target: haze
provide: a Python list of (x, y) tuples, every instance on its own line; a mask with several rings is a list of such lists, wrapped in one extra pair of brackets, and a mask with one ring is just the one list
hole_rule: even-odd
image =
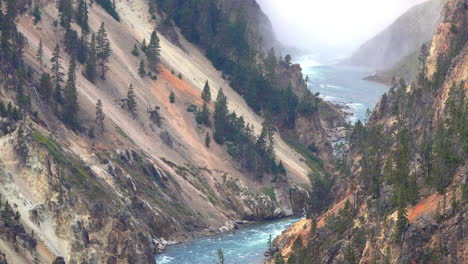
[(348, 55), (361, 44), (372, 37), (394, 21), (399, 16), (412, 6), (426, 0), (302, 0), (257, 0), (265, 13), (269, 16), (279, 40), (286, 45), (322, 53), (336, 52), (341, 56)]

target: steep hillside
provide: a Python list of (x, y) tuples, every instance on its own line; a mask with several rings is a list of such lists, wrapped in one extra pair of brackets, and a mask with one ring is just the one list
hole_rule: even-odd
[(228, 13), (232, 20), (243, 19), (241, 20), (247, 21), (250, 34), (249, 38), (254, 42), (257, 47), (261, 47), (265, 52), (273, 48), (281, 51), (282, 45), (278, 41), (275, 36), (271, 22), (261, 9), (258, 3), (254, 0), (221, 0), (221, 9)]
[(422, 44), (427, 42), (431, 39), (439, 21), (440, 13), (442, 7), (445, 0), (431, 0), (413, 7), (401, 16), (387, 28), (376, 36), (362, 45), (352, 56), (349, 60), (351, 64), (362, 65), (377, 70), (383, 70), (392, 68), (396, 64), (403, 58), (418, 50)]
[[(343, 156), (341, 174), (335, 180), (332, 197), (325, 193), (312, 193), (307, 217), (288, 229), (275, 241), (278, 251), (271, 260), (271, 263), (465, 263), (468, 254), (465, 234), (468, 224), (466, 214), (468, 208), (467, 169), (467, 154), (468, 136), (467, 131), (468, 57), (468, 7), (464, 0), (449, 0), (444, 6), (442, 19), (433, 38), (430, 49), (419, 51), (422, 61), (414, 83), (408, 87), (402, 82), (383, 96), (367, 124), (356, 123), (349, 140), (350, 149)], [(327, 181), (317, 181), (312, 187), (326, 186)], [(322, 206), (324, 198), (330, 201), (330, 205)]]
[[(154, 254), (173, 241), (182, 241), (201, 235), (210, 235), (235, 228), (235, 220), (265, 220), (303, 213), (311, 174), (326, 175), (332, 167), (321, 168), (319, 157), (327, 166), (331, 151), (325, 136), (343, 121), (334, 108), (303, 91), (296, 95), (288, 86), (304, 87), (299, 67), (276, 59), (270, 70), (262, 68), (257, 56), (244, 57), (250, 68), (260, 68), (253, 79), (248, 73), (239, 73), (236, 50), (245, 55), (239, 47), (205, 46), (226, 36), (222, 31), (210, 36), (204, 28), (187, 28), (179, 16), (171, 17), (167, 12), (175, 2), (138, 0), (120, 1), (73, 1), (66, 0), (54, 1), (2, 1), (1, 79), (0, 98), (0, 208), (2, 212), (0, 238), (0, 262), (3, 257), (10, 263), (59, 263), (62, 258), (71, 263), (155, 263)], [(83, 21), (87, 21), (90, 33), (96, 33), (96, 42), (101, 43), (107, 34), (111, 50), (104, 78), (89, 79), (88, 69), (92, 56), (91, 35), (87, 35)], [(267, 105), (268, 99), (256, 97), (270, 91), (260, 89), (253, 94), (246, 91), (254, 83), (266, 90), (267, 73), (279, 76), (283, 86), (271, 88), (277, 99), (286, 94), (289, 100)], [(307, 146), (317, 143), (319, 150), (318, 154), (298, 148), (296, 141), (286, 143), (284, 133), (294, 135), (307, 127), (317, 132), (300, 141)], [(161, 52), (155, 68), (150, 59), (151, 44), (158, 36)], [(233, 52), (221, 64), (216, 63), (210, 49)], [(208, 116), (209, 125), (197, 122), (204, 102), (209, 113), (217, 111), (218, 115)], [(205, 102), (200, 95), (206, 86), (214, 99)], [(54, 73), (61, 68), (63, 83), (54, 84)], [(99, 99), (105, 118), (101, 127)], [(222, 104), (221, 87), (225, 96), (226, 110)], [(152, 34), (157, 26), (165, 34)], [(136, 102), (136, 108), (129, 107), (130, 98)], [(62, 67), (52, 68), (57, 58)], [(145, 74), (141, 74), (141, 62), (145, 64)], [(227, 27), (238, 28), (223, 19)], [(327, 119), (321, 117), (322, 112), (330, 113)], [(88, 12), (83, 12), (84, 3), (88, 4)]]
[(403, 58), (395, 65), (390, 69), (386, 71), (378, 71), (374, 74), (364, 78), (370, 81), (386, 84), (391, 87), (392, 81), (395, 77), (395, 80), (403, 79), (406, 83), (410, 83), (415, 80), (418, 68), (419, 60), (419, 50), (418, 50)]

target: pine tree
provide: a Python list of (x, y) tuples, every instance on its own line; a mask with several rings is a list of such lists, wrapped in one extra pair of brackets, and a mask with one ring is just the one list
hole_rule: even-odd
[(205, 101), (202, 107), (202, 110), (197, 112), (196, 119), (197, 123), (199, 124), (203, 124), (207, 126), (210, 126), (210, 112), (208, 106), (208, 105)]
[(43, 54), (44, 56), (43, 47), (43, 42), (41, 38), (40, 40), (38, 50), (36, 56), (37, 61), (39, 62), (41, 70), (43, 67)]
[(88, 35), (83, 29), (82, 32), (81, 37), (78, 43), (76, 52), (77, 60), (82, 64), (84, 64), (87, 60), (88, 54), (89, 54)]
[(402, 197), (400, 199), (397, 211), (397, 216), (396, 229), (394, 235), (394, 239), (397, 241), (401, 239), (401, 235), (406, 231), (407, 226), (409, 222), (407, 216), (407, 211), (405, 207), (405, 204)]
[(146, 52), (147, 46), (145, 37), (142, 42), (142, 47), (141, 48), (143, 52)]
[(47, 101), (51, 99), (52, 93), (53, 84), (52, 83), (50, 74), (46, 73), (43, 73), (41, 76), (39, 88), (39, 92), (43, 98), (43, 99)]
[(225, 140), (225, 132), (227, 116), (228, 112), (227, 103), (227, 99), (223, 92), (223, 89), (221, 88), (218, 93), (215, 105), (214, 118), (214, 137), (215, 141), (219, 144), (223, 144)]
[(202, 94), (201, 96), (204, 101), (204, 102), (209, 103), (210, 103), (211, 99), (211, 94), (210, 87), (208, 81), (206, 81), (206, 82), (203, 89)]
[(160, 49), (160, 45), (159, 43), (160, 41), (157, 35), (157, 32), (154, 30), (151, 35), (150, 42), (148, 46), (145, 51), (148, 59), (148, 63), (151, 69), (152, 70), (157, 71), (157, 64), (159, 63)]
[(132, 55), (133, 55), (137, 57), (139, 56), (139, 50), (136, 43), (135, 43), (132, 51)]
[(210, 147), (211, 139), (209, 132), (207, 132), (205, 136), (205, 144), (208, 149)]
[(21, 80), (18, 86), (17, 84), (16, 99), (17, 101), (20, 106), (27, 111), (29, 111), (31, 107), (31, 97), (27, 95), (27, 94), (24, 89), (24, 82), (22, 81)]
[(417, 179), (415, 174), (413, 174), (409, 177), (408, 186), (408, 199), (409, 201), (413, 206), (416, 205), (419, 198), (419, 189), (417, 185)]
[(39, 5), (39, 3), (40, 2), (36, 1), (34, 7), (32, 14), (32, 15), (34, 18), (34, 24), (37, 24), (40, 20), (41, 22), (41, 13)]
[(54, 80), (55, 91), (54, 96), (56, 101), (63, 104), (63, 100), (61, 92), (61, 83), (63, 83), (63, 79), (64, 73), (62, 72), (63, 68), (60, 61), (61, 59), (61, 51), (58, 42), (53, 52), (51, 60), (52, 66), (51, 65), (52, 76)]
[(96, 56), (98, 61), (97, 63), (100, 68), (102, 73), (101, 76), (102, 79), (105, 80), (105, 75), (108, 69), (109, 69), (107, 65), (108, 63), (109, 58), (112, 52), (110, 45), (110, 43), (107, 36), (107, 32), (105, 28), (105, 25), (106, 24), (102, 23), (97, 35), (96, 40)]
[(134, 85), (130, 84), (127, 94), (126, 104), (127, 108), (127, 109), (131, 114), (133, 118), (136, 118), (137, 114), (137, 106), (136, 97), (133, 86)]
[(104, 123), (105, 115), (103, 111), (103, 105), (101, 100), (99, 98), (96, 104), (96, 121), (100, 130), (101, 133), (105, 132), (104, 131)]
[(88, 56), (85, 67), (85, 76), (90, 82), (94, 82), (96, 77), (97, 67), (96, 43), (96, 41), (95, 35), (93, 32), (91, 39), (91, 41), (89, 47), (89, 51)]
[(80, 25), (84, 32), (89, 32), (88, 15), (88, 9), (87, 5), (86, 0), (79, 0), (77, 8), (76, 17), (76, 22)]
[(59, 0), (57, 3), (57, 7), (59, 11), (60, 21), (60, 25), (66, 29), (69, 29), (72, 19), (73, 13), (73, 9), (72, 0)]
[(78, 97), (76, 85), (76, 59), (72, 56), (68, 72), (68, 77), (66, 85), (64, 91), (64, 102), (63, 115), (62, 117), (65, 123), (69, 125), (73, 128), (78, 128), (79, 125), (78, 116), (79, 107), (78, 102)]
[(171, 90), (169, 97), (170, 103), (173, 104), (175, 103), (175, 93), (172, 91)]
[(284, 61), (287, 67), (290, 67), (291, 66), (291, 62), (292, 58), (291, 55), (289, 55), (289, 54), (285, 56), (285, 61)]
[(144, 77), (146, 74), (144, 61), (143, 58), (140, 62), (138, 72), (140, 76), (140, 77)]

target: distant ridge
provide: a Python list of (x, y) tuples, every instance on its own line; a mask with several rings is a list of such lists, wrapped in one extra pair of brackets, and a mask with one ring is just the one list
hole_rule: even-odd
[(431, 39), (440, 20), (440, 13), (445, 0), (431, 0), (415, 6), (402, 15), (393, 23), (388, 27), (377, 35), (360, 46), (356, 52), (351, 57), (348, 62), (353, 64), (365, 66), (378, 70), (383, 70), (390, 69), (405, 57), (413, 53), (419, 49), (422, 44), (427, 42)]

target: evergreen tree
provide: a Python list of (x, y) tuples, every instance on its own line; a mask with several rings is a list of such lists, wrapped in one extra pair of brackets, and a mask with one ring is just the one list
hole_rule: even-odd
[(70, 25), (72, 20), (73, 13), (73, 9), (72, 0), (58, 0), (57, 5), (57, 7), (59, 11), (60, 21), (60, 25), (66, 29), (70, 29)]
[(270, 234), (269, 233), (269, 237), (267, 242), (268, 256), (273, 256), (274, 251), (273, 250), (272, 235)]
[(210, 147), (211, 139), (209, 132), (207, 132), (205, 136), (205, 144), (208, 149)]
[(105, 132), (104, 131), (104, 123), (105, 115), (103, 111), (103, 105), (101, 100), (99, 98), (96, 104), (96, 121), (100, 130), (101, 133)]
[(61, 92), (61, 83), (63, 83), (63, 79), (64, 73), (62, 72), (63, 68), (60, 61), (61, 59), (61, 51), (58, 42), (53, 52), (51, 60), (52, 65), (51, 67), (52, 75), (54, 82), (55, 90), (54, 97), (57, 102), (62, 103), (63, 103), (63, 100)]
[(108, 63), (109, 58), (112, 52), (108, 38), (104, 23), (102, 23), (100, 28), (97, 34), (96, 41), (96, 56), (98, 61), (97, 63), (100, 68), (102, 73), (101, 76), (102, 79), (105, 80), (105, 75), (108, 69), (109, 69), (107, 65)]
[(202, 124), (208, 126), (210, 126), (210, 112), (208, 106), (208, 105), (205, 101), (202, 107), (202, 110), (197, 112), (196, 119), (196, 120), (198, 124)]
[(291, 62), (292, 58), (291, 55), (289, 55), (289, 54), (285, 56), (285, 61), (284, 61), (287, 67), (290, 67), (291, 66)]
[(136, 97), (133, 86), (134, 85), (130, 84), (127, 94), (126, 103), (127, 109), (131, 114), (133, 118), (136, 118), (137, 114), (137, 106)]
[(405, 232), (409, 222), (407, 216), (407, 211), (405, 205), (405, 204), (402, 198), (400, 198), (400, 199), (397, 211), (397, 216), (396, 229), (394, 235), (394, 239), (397, 241), (401, 239), (401, 235)]
[(397, 146), (394, 157), (395, 159), (395, 183), (394, 191), (399, 192), (394, 196), (402, 200), (406, 201), (408, 197), (406, 191), (408, 187), (410, 167), (409, 166), (410, 157), (409, 140), (409, 132), (406, 126), (402, 125), (397, 135)]
[(32, 15), (34, 18), (34, 24), (37, 24), (40, 20), (41, 22), (41, 13), (39, 5), (39, 3), (40, 2), (36, 1), (34, 7), (32, 14)]
[(142, 42), (142, 48), (141, 46), (142, 51), (146, 53), (147, 44), (146, 43), (146, 39), (144, 38)]
[(88, 35), (83, 29), (82, 32), (80, 40), (79, 40), (76, 52), (77, 60), (82, 64), (84, 64), (87, 60), (87, 58), (89, 54)]
[(84, 32), (89, 32), (88, 15), (88, 9), (87, 5), (86, 0), (79, 0), (77, 8), (76, 17), (76, 21), (78, 25), (80, 25)]
[(78, 128), (79, 125), (78, 116), (79, 107), (78, 102), (78, 97), (76, 85), (76, 61), (74, 57), (72, 57), (71, 60), (68, 72), (68, 77), (66, 85), (64, 91), (64, 104), (63, 113), (62, 117), (65, 123), (69, 125), (73, 128)]
[(214, 118), (214, 140), (219, 144), (223, 144), (225, 140), (225, 132), (227, 116), (228, 112), (227, 103), (227, 99), (223, 92), (223, 91), (222, 87), (217, 94), (217, 98), (215, 103)]
[(298, 103), (298, 99), (297, 97), (292, 90), (291, 84), (289, 84), (287, 89), (281, 97), (281, 102), (283, 117), (283, 123), (286, 127), (291, 129), (295, 127), (296, 111)]
[(132, 55), (133, 55), (137, 57), (139, 56), (139, 50), (136, 43), (135, 43), (132, 51)]
[(141, 77), (147, 76), (146, 75), (146, 73), (145, 66), (143, 58), (140, 62), (138, 72), (140, 76)]
[(267, 72), (268, 77), (270, 80), (274, 76), (276, 67), (278, 62), (277, 63), (277, 59), (275, 55), (275, 51), (272, 47), (269, 51), (265, 60), (265, 68)]
[(416, 205), (419, 198), (419, 189), (417, 185), (417, 179), (415, 174), (412, 174), (409, 178), (407, 191), (408, 193), (408, 199), (412, 206)]
[(116, 0), (110, 1), (112, 0), (94, 0), (101, 6), (102, 6), (105, 11), (117, 21), (120, 21), (120, 18), (116, 10), (115, 1)]
[(38, 50), (36, 56), (37, 61), (39, 62), (41, 70), (43, 67), (43, 58), (44, 54), (43, 49), (43, 42), (41, 38), (40, 40)]
[(53, 84), (52, 83), (50, 74), (47, 73), (43, 73), (41, 76), (39, 88), (39, 92), (43, 98), (43, 99), (47, 101), (50, 100), (50, 99), (52, 95)]
[(175, 93), (172, 91), (171, 90), (169, 97), (170, 103), (173, 104), (175, 103)]
[(206, 82), (203, 89), (202, 94), (201, 96), (204, 102), (209, 103), (210, 103), (211, 99), (211, 94), (210, 87), (208, 81), (206, 81)]
[(20, 106), (27, 111), (29, 111), (31, 107), (31, 100), (30, 96), (27, 95), (24, 89), (24, 81), (19, 81), (21, 82), (17, 85), (16, 98), (17, 101)]
[(148, 63), (151, 70), (157, 71), (157, 64), (159, 63), (160, 49), (160, 41), (157, 35), (157, 34), (156, 30), (154, 30), (151, 35), (150, 42), (148, 46), (145, 50), (148, 59)]
[(91, 41), (89, 47), (89, 52), (85, 67), (85, 76), (90, 82), (94, 82), (96, 78), (97, 66), (96, 42), (96, 40), (95, 35), (93, 32), (91, 39)]

